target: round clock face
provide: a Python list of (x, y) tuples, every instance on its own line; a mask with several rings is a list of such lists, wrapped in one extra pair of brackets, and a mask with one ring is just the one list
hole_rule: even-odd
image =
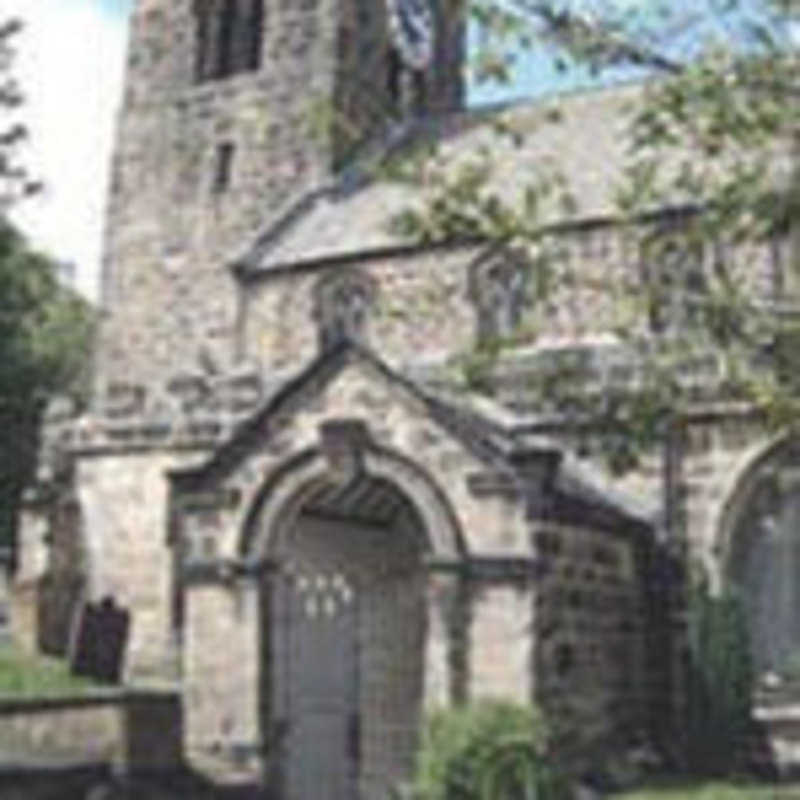
[(434, 18), (429, 0), (387, 0), (389, 24), (389, 28), (392, 40), (404, 62), (413, 69), (420, 70), (428, 66), (432, 60), (434, 45)]

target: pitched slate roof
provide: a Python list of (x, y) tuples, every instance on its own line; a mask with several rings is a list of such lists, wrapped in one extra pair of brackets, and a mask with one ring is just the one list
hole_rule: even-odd
[[(545, 166), (556, 166), (571, 177), (571, 187), (580, 202), (576, 215), (582, 218), (606, 215), (613, 212), (612, 189), (625, 155), (626, 110), (641, 93), (642, 85), (636, 84), (576, 93), (559, 99), (560, 120), (551, 120), (552, 100), (453, 115), (442, 120), (425, 122), (409, 130), (395, 132), (374, 152), (329, 183), (307, 194), (265, 231), (261, 232), (252, 246), (233, 264), (248, 273), (259, 272), (324, 258), (332, 259), (411, 243), (388, 231), (387, 223), (394, 213), (420, 202), (421, 191), (404, 183), (369, 179), (375, 165), (410, 143), (431, 137), (440, 143), (442, 155), (457, 164), (474, 157), (484, 148), (490, 147), (495, 167), (488, 189), (501, 192), (505, 200), (521, 199), (527, 183)], [(495, 124), (499, 120), (522, 136), (519, 142), (498, 133)], [(542, 222), (559, 222), (564, 218), (555, 216)]]
[[(401, 209), (418, 206), (425, 198), (425, 188), (375, 178), (375, 167), (414, 143), (435, 140), (448, 163), (459, 164), (488, 148), (492, 153), (493, 173), (486, 189), (500, 195), (508, 203), (523, 199), (525, 188), (544, 167), (555, 168), (568, 179), (570, 191), (578, 202), (577, 208), (567, 216), (562, 208), (544, 209), (539, 222), (543, 225), (609, 217), (616, 214), (615, 196), (626, 160), (630, 139), (626, 132), (632, 115), (648, 84), (633, 83), (597, 90), (580, 91), (542, 100), (485, 110), (465, 112), (393, 130), (341, 174), (302, 197), (282, 217), (260, 232), (250, 247), (231, 264), (243, 276), (252, 276), (312, 261), (343, 259), (416, 243), (390, 232), (388, 222)], [(790, 172), (790, 149), (776, 141), (770, 164), (777, 180)], [(677, 171), (689, 150), (675, 149), (668, 159)], [(497, 121), (520, 134), (520, 141), (497, 133)], [(696, 198), (676, 196), (669, 205), (684, 206)], [(559, 113), (555, 120), (551, 113), (555, 107)]]

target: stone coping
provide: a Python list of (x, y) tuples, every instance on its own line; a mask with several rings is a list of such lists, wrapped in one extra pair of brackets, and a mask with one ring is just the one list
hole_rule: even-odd
[(49, 758), (34, 756), (27, 752), (17, 752), (0, 750), (0, 779), (31, 777), (46, 779), (51, 776), (60, 777), (88, 774), (106, 777), (111, 775), (111, 769), (107, 760), (100, 760), (90, 757), (85, 758), (64, 756)]
[(180, 687), (101, 687), (71, 692), (31, 695), (27, 696), (6, 694), (0, 694), (0, 715), (13, 713), (55, 710), (65, 710), (82, 707), (133, 703), (145, 700), (162, 701), (180, 697)]
[[(505, 580), (516, 581), (521, 579), (535, 580), (544, 576), (548, 570), (548, 561), (528, 553), (473, 553), (460, 558), (425, 558), (421, 566), (429, 573), (453, 574), (468, 578), (493, 582)], [(204, 584), (227, 583), (239, 579), (255, 578), (263, 574), (279, 569), (279, 562), (269, 560), (251, 561), (240, 559), (211, 558), (191, 561), (184, 566), (183, 577), (190, 584)]]

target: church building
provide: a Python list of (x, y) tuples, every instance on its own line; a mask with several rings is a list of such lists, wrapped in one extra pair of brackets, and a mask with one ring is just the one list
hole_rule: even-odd
[[(109, 192), (94, 399), (81, 415), (56, 405), (46, 419), (39, 475), (22, 511), (14, 586), (17, 636), (33, 647), (68, 654), (81, 607), (109, 598), (130, 616), (121, 680), (131, 686), (173, 686), (182, 699), (185, 759), (194, 768), (222, 779), (261, 780), (288, 800), (380, 800), (410, 776), (425, 712), (487, 696), (538, 704), (560, 721), (563, 748), (577, 761), (672, 736), (670, 701), (680, 690), (681, 637), (674, 634), (674, 576), (670, 571), (670, 501), (679, 496), (691, 545), (717, 582), (746, 586), (759, 670), (785, 687), (800, 662), (798, 500), (798, 448), (765, 434), (748, 410), (706, 406), (686, 422), (679, 468), (660, 450), (624, 482), (605, 475), (600, 458), (525, 395), (526, 373), (558, 349), (527, 346), (504, 355), (490, 375), (491, 391), (465, 384), (452, 371), (457, 356), (540, 315), (560, 342), (569, 334), (562, 310), (582, 304), (596, 335), (607, 321), (580, 297), (535, 307), (525, 255), (474, 236), (423, 242), (394, 230), (391, 217), (417, 201), (415, 189), (374, 169), (428, 137), (456, 159), (492, 147), (497, 190), (511, 197), (542, 164), (560, 162), (580, 202), (578, 212), (553, 221), (551, 235), (576, 269), (639, 268), (613, 220), (611, 186), (624, 157), (624, 109), (640, 87), (607, 89), (565, 97), (563, 122), (541, 126), (542, 103), (470, 112), (464, 106), (465, 24), (459, 0), (136, 0)], [(787, 239), (749, 254), (768, 290), (787, 262)], [(522, 144), (492, 139), (497, 115), (531, 131)]]

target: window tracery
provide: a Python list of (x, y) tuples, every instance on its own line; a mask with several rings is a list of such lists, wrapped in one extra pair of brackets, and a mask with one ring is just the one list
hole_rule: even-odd
[(526, 306), (528, 291), (529, 267), (523, 254), (502, 248), (480, 258), (472, 265), (469, 278), (471, 299), (477, 310), (477, 334), (479, 341), (484, 342), (512, 337), (518, 330)]
[(344, 341), (365, 343), (369, 315), (375, 296), (375, 286), (367, 277), (358, 272), (348, 271), (322, 281), (317, 285), (315, 295), (315, 318), (317, 323), (320, 348), (327, 349)]
[(645, 244), (645, 260), (644, 277), (649, 289), (648, 304), (649, 327), (653, 333), (664, 335), (696, 325), (700, 298), (707, 288), (702, 247), (688, 238), (684, 231), (659, 233)]

